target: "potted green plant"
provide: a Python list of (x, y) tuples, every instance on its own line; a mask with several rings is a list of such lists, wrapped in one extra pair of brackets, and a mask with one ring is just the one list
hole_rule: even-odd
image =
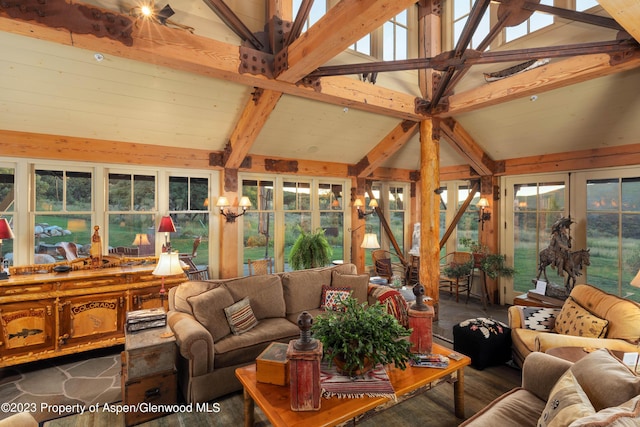
[(442, 271), (445, 276), (449, 278), (454, 278), (459, 279), (470, 274), (474, 266), (474, 261), (470, 258), (469, 262), (463, 263), (450, 263), (444, 266)]
[(414, 357), (410, 351), (411, 343), (405, 338), (411, 334), (411, 330), (407, 329), (399, 323), (395, 317), (386, 312), (385, 308), (378, 302), (374, 305), (368, 307), (366, 303), (359, 304), (356, 299), (349, 297), (342, 301), (343, 311), (329, 311), (316, 316), (311, 329), (314, 337), (323, 343), (324, 356), (331, 364), (335, 364), (338, 372), (348, 375), (360, 375), (379, 364), (392, 364), (401, 369), (405, 369), (407, 362)]
[(307, 233), (300, 228), (300, 234), (292, 247), (289, 257), (289, 263), (294, 270), (306, 269), (325, 266), (331, 262), (332, 249), (325, 236), (324, 229), (318, 228), (315, 232)]
[(469, 249), (474, 254), (475, 266), (485, 273), (489, 278), (494, 279), (501, 277), (512, 277), (515, 272), (515, 270), (505, 264), (506, 260), (503, 255), (491, 253), (487, 246), (469, 238), (460, 238), (459, 241), (461, 245)]

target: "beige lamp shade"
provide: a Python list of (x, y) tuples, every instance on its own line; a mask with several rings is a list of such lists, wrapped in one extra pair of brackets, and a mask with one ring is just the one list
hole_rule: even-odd
[(157, 265), (152, 274), (156, 276), (168, 276), (182, 274), (184, 273), (181, 262), (180, 261), (178, 252), (166, 252), (160, 254), (159, 260)]
[(378, 207), (378, 203), (376, 199), (371, 199), (369, 203), (369, 207), (373, 208)]
[(252, 204), (249, 198), (245, 196), (241, 197), (239, 204), (240, 207), (244, 209), (248, 208), (252, 206)]
[(150, 242), (146, 233), (138, 233), (132, 243), (132, 245), (137, 246), (146, 245), (150, 245)]
[(481, 208), (485, 208), (489, 206), (488, 200), (484, 197), (481, 197), (477, 204), (477, 207)]
[(630, 285), (634, 287), (640, 287), (640, 272), (639, 270), (635, 277), (631, 280)]
[(226, 196), (220, 196), (217, 201), (216, 204), (216, 206), (221, 208), (230, 206), (229, 205), (229, 202)]
[(354, 207), (358, 208), (363, 207), (363, 203), (361, 199), (356, 199), (353, 203), (353, 207)]
[(381, 248), (377, 239), (377, 235), (373, 233), (365, 233), (363, 241), (361, 245), (361, 248), (370, 249), (376, 249)]

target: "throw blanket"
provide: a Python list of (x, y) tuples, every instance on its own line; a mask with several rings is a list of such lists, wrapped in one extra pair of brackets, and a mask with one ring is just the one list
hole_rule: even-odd
[(400, 292), (385, 286), (375, 286), (369, 285), (369, 294), (376, 298), (382, 305), (386, 307), (387, 312), (395, 317), (399, 323), (407, 328), (409, 327), (408, 305), (405, 299)]
[(321, 365), (321, 382), (322, 396), (326, 398), (336, 397), (343, 398), (380, 397), (385, 397), (396, 400), (395, 392), (383, 365), (378, 365), (372, 370), (361, 376), (353, 377), (338, 374), (334, 365), (329, 366), (328, 361), (323, 361)]

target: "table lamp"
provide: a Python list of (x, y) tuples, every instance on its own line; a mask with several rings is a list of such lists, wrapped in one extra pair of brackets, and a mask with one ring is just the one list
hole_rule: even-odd
[(168, 234), (171, 233), (176, 232), (175, 226), (171, 217), (167, 215), (162, 217), (160, 221), (160, 226), (159, 224), (158, 232), (165, 232), (165, 244), (163, 245), (162, 252), (170, 252), (171, 248), (170, 244), (168, 240)]
[(181, 274), (185, 274), (180, 261), (178, 252), (165, 252), (160, 254), (158, 263), (155, 269), (153, 270), (152, 275), (157, 276), (161, 276), (162, 280), (160, 292), (161, 301), (165, 296), (166, 292), (165, 285), (165, 276), (169, 276)]
[(379, 241), (378, 243), (377, 235), (374, 233), (365, 233), (362, 244), (361, 243), (361, 248), (368, 249), (376, 249), (380, 248)]
[(134, 246), (150, 245), (150, 242), (146, 233), (138, 233), (131, 244)]

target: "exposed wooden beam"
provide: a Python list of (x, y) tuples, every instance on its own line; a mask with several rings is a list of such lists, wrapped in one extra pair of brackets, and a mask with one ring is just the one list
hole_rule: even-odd
[(474, 197), (479, 188), (479, 181), (476, 181), (473, 185), (467, 197), (456, 213), (452, 221), (447, 228), (442, 237), (439, 243), (439, 247), (440, 249), (444, 246), (455, 229), (458, 223), (467, 209)]
[(337, 4), (330, 8), (325, 15), (282, 52), (283, 60), (275, 62), (283, 65), (281, 69), (276, 65), (277, 80), (296, 83), (312, 71), (341, 53), (352, 44), (382, 25), (388, 20), (415, 3), (415, 0), (342, 0)]
[(302, 2), (299, 9), (290, 31), (286, 36), (286, 40), (283, 47), (287, 47), (295, 40), (300, 36), (303, 27), (308, 17), (311, 10), (313, 4), (313, 0), (302, 0)]
[(509, 175), (532, 174), (547, 172), (555, 172), (559, 170), (577, 170), (606, 168), (626, 166), (637, 166), (640, 162), (640, 143), (634, 144), (594, 149), (519, 158), (505, 160), (504, 165), (504, 171), (498, 175)]
[[(435, 0), (422, 0), (418, 2), (418, 58), (427, 58), (434, 57), (440, 54), (442, 50), (441, 30), (442, 18), (442, 2)], [(435, 71), (427, 69), (418, 69), (418, 76), (420, 91), (423, 98), (428, 99), (432, 98), (434, 87)]]
[(360, 178), (366, 178), (381, 164), (395, 153), (407, 143), (418, 131), (418, 122), (405, 121), (399, 124), (364, 157), (356, 166), (356, 176)]
[(449, 117), (520, 98), (564, 87), (591, 79), (629, 70), (640, 66), (640, 53), (636, 51), (622, 61), (616, 62), (607, 54), (596, 54), (570, 58), (556, 62), (516, 75), (501, 80), (486, 84), (477, 88), (449, 96), (449, 106), (447, 110), (437, 114), (438, 117)]
[(468, 164), (480, 175), (494, 175), (496, 167), (495, 163), (474, 140), (473, 138), (459, 123), (452, 119), (440, 121), (440, 128), (452, 148), (467, 161)]
[(240, 62), (240, 47), (159, 25), (147, 25), (134, 28), (133, 34), (134, 44), (130, 49), (118, 42), (90, 35), (72, 34), (68, 31), (10, 18), (0, 9), (0, 30), (20, 35), (85, 49), (187, 72), (225, 80), (253, 87), (259, 87), (319, 101), (409, 120), (421, 120), (423, 116), (415, 112), (415, 96), (376, 86), (347, 77), (333, 77), (320, 79), (314, 87), (307, 87), (269, 79), (264, 76), (239, 72)]
[(283, 93), (270, 90), (264, 90), (256, 88), (252, 95), (252, 99), (247, 103), (233, 131), (229, 142), (230, 148), (229, 153), (225, 162), (225, 168), (238, 169), (258, 136)]
[(598, 0), (598, 2), (609, 14), (614, 19), (632, 36), (640, 43), (640, 3), (636, 0)]

